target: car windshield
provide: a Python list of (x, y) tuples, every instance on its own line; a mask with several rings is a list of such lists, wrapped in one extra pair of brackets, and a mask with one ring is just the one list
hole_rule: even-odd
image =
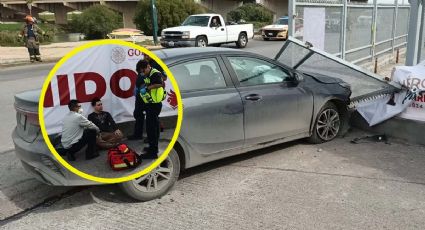
[(182, 24), (182, 26), (198, 26), (207, 27), (209, 22), (209, 16), (189, 16)]
[(288, 25), (288, 19), (286, 18), (281, 18), (279, 19), (275, 22), (273, 23), (276, 25)]

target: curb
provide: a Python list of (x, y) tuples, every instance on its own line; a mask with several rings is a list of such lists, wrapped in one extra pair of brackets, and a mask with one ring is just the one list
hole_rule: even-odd
[[(21, 59), (9, 61), (7, 61), (0, 63), (0, 69), (11, 67), (21, 66), (25, 65), (29, 65), (29, 64), (33, 65), (37, 64), (37, 62), (31, 63), (26, 57), (25, 59)], [(57, 62), (63, 57), (57, 57), (45, 58), (44, 59), (42, 55), (43, 61), (42, 63), (52, 63)], [(144, 46), (149, 50), (159, 50), (163, 48), (162, 46)], [(71, 48), (76, 48), (74, 47), (68, 47)]]

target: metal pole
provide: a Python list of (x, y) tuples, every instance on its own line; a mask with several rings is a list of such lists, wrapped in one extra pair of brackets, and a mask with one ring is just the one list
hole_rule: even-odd
[(377, 0), (374, 0), (373, 4), (374, 4), (372, 19), (372, 32), (371, 37), (372, 43), (371, 52), (372, 60), (374, 60), (375, 56), (375, 50), (376, 46), (375, 45), (376, 41), (376, 37), (377, 21), (378, 5)]
[(412, 66), (417, 64), (418, 62), (417, 58), (418, 56), (417, 54), (419, 46), (419, 36), (421, 16), (419, 12), (422, 12), (422, 0), (409, 0), (411, 6), (410, 9), (409, 30), (408, 35), (407, 49), (406, 58), (406, 65), (408, 66)]
[(296, 8), (296, 4), (295, 1), (297, 0), (289, 0), (288, 3), (288, 18), (289, 16), (288, 25), (288, 35), (293, 37), (294, 35), (295, 22), (294, 19), (296, 16), (296, 11), (295, 13)]
[(392, 37), (393, 38), (391, 43), (392, 49), (392, 53), (394, 53), (395, 40), (397, 27), (398, 8), (398, 0), (395, 0), (395, 9), (393, 19)]
[(418, 57), (417, 58), (418, 62), (420, 62), (422, 57), (421, 58), (422, 50), (423, 49), (424, 49), (423, 37), (424, 27), (425, 10), (425, 9), (422, 5), (422, 14), (420, 26), (419, 41)]
[(152, 20), (153, 34), (154, 44), (157, 45), (158, 43), (158, 39), (157, 35), (158, 31), (157, 16), (157, 10), (155, 6), (155, 0), (151, 0), (151, 4)]
[(343, 0), (343, 5), (344, 3), (342, 10), (341, 19), (340, 44), (341, 58), (344, 59), (345, 59), (346, 51), (346, 39), (347, 27), (347, 23), (348, 3), (347, 1), (349, 0)]

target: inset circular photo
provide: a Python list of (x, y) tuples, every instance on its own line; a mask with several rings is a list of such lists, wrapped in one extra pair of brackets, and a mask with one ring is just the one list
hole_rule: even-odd
[(167, 158), (178, 137), (182, 121), (182, 101), (177, 83), (165, 63), (152, 52), (135, 44), (117, 40), (102, 40), (88, 43), (70, 52), (57, 63), (44, 82), (39, 102), (39, 117), (42, 134), (49, 149), (61, 164), (72, 172), (86, 179), (102, 183), (119, 183), (139, 178), (155, 170), (154, 177), (149, 180), (157, 186), (167, 183), (172, 174), (173, 166), (172, 161)]

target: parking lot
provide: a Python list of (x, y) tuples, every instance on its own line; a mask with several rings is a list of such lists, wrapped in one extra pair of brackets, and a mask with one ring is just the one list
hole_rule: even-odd
[[(362, 137), (368, 134), (354, 129), (346, 136), (321, 145), (311, 145), (302, 140), (280, 145), (207, 164), (186, 171), (169, 194), (157, 200), (143, 203), (135, 202), (123, 194), (116, 185), (68, 188), (43, 185), (26, 174), (15, 155), (10, 137), (15, 121), (12, 96), (17, 92), (40, 87), (45, 73), (52, 65), (44, 64), (30, 68), (13, 68), (3, 72), (0, 87), (5, 96), (0, 98), (4, 110), (0, 117), (7, 124), (1, 127), (0, 138), (2, 145), (0, 149), (0, 229), (75, 229), (281, 229), (422, 229), (425, 225), (425, 147), (406, 143), (401, 140), (390, 139), (388, 144), (380, 142), (349, 143), (353, 138)], [(273, 57), (283, 43), (277, 42), (252, 41), (246, 50)]]

